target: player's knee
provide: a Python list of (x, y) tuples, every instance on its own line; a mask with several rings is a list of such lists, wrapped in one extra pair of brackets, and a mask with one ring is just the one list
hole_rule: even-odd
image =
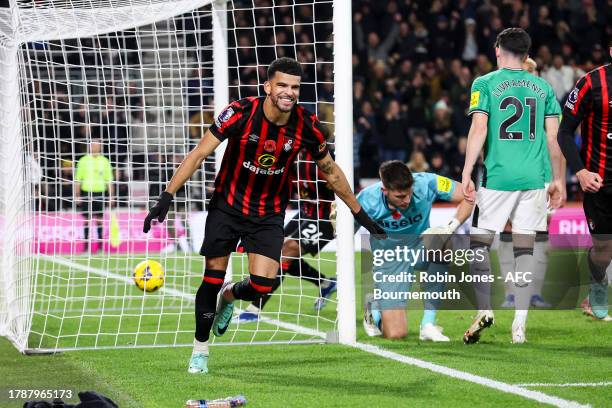
[(236, 299), (251, 301), (257, 301), (263, 296), (272, 292), (276, 278), (269, 278), (251, 274), (249, 278), (239, 282), (233, 286), (232, 293)]
[(401, 339), (406, 337), (408, 333), (407, 334), (407, 329), (403, 328), (399, 328), (391, 326), (392, 327), (387, 328), (383, 326), (383, 334), (385, 338), (390, 339)]
[(300, 248), (299, 241), (295, 239), (288, 239), (284, 241), (282, 251), (282, 255), (286, 257), (294, 257), (299, 256)]
[(205, 261), (206, 270), (207, 269), (222, 270), (226, 271), (228, 263), (228, 258), (230, 257), (207, 257)]

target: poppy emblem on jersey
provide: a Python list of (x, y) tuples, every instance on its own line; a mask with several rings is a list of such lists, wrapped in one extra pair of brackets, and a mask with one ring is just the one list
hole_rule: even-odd
[(397, 211), (394, 211), (392, 214), (393, 219), (395, 219), (396, 220), (401, 218), (401, 214)]
[(288, 139), (285, 143), (283, 147), (286, 152), (290, 151), (292, 148), (293, 143), (293, 139)]
[(276, 148), (276, 142), (273, 140), (266, 140), (264, 143), (264, 147), (263, 147), (266, 152), (271, 153), (275, 152)]
[(277, 159), (273, 155), (267, 154), (261, 154), (257, 159), (258, 165), (264, 168), (268, 168), (272, 166), (276, 163)]

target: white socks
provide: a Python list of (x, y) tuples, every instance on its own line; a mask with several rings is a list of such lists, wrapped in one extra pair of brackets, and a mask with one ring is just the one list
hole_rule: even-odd
[(209, 354), (208, 341), (202, 342), (200, 342), (196, 339), (194, 339), (194, 343), (193, 352), (192, 354), (201, 353), (208, 355)]

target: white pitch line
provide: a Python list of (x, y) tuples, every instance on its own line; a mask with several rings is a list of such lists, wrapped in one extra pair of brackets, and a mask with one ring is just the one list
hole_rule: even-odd
[(431, 371), (440, 374), (462, 380), (478, 384), (504, 392), (558, 407), (568, 408), (589, 407), (591, 406), (582, 404), (577, 402), (548, 395), (538, 391), (529, 390), (516, 385), (509, 384), (469, 373), (400, 354), (386, 350), (374, 345), (360, 343), (356, 343), (355, 347), (366, 352)]
[(523, 387), (599, 387), (612, 386), (612, 382), (608, 381), (602, 381), (604, 382), (580, 383), (564, 383), (560, 384), (550, 383), (529, 383), (515, 384), (516, 386)]
[[(440, 374), (461, 380), (475, 383), (504, 392), (516, 395), (543, 403), (562, 408), (587, 408), (591, 405), (586, 405), (524, 388), (519, 385), (514, 385), (494, 380), (429, 362), (406, 356), (380, 348), (374, 345), (359, 343), (354, 343), (353, 347), (366, 352), (431, 371)], [(65, 266), (102, 276), (132, 283), (132, 279), (127, 277), (103, 270), (94, 268), (60, 258), (56, 258), (45, 255), (40, 255), (52, 261)], [(325, 333), (294, 324), (282, 322), (274, 319), (265, 318), (264, 322), (273, 324), (304, 334), (325, 338)], [(193, 301), (195, 297), (184, 292), (170, 288), (163, 287), (159, 290)]]

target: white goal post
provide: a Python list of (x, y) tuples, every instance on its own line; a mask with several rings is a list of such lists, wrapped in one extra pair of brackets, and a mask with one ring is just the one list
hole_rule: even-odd
[[(276, 57), (289, 56), (299, 60), (305, 69), (301, 102), (333, 130), (336, 159), (352, 184), (353, 152), (351, 22), (350, 1), (330, 0), (11, 0), (7, 8), (0, 8), (0, 253), (0, 332), (22, 352), (51, 352), (78, 349), (184, 346), (192, 344), (194, 325), (194, 297), (203, 273), (203, 259), (197, 252), (202, 241), (206, 207), (225, 143), (186, 185), (164, 225), (156, 225), (149, 235), (142, 234), (142, 221), (159, 188), (229, 100), (261, 94), (267, 66)], [(336, 242), (318, 255), (302, 257), (304, 261), (338, 280), (338, 293), (322, 311), (311, 308), (320, 294), (317, 287), (298, 277), (287, 277), (256, 322), (234, 322), (224, 337), (214, 340), (213, 344), (303, 343), (333, 341), (351, 345), (356, 340), (356, 309), (354, 224), (349, 209), (339, 203)], [(103, 208), (97, 216), (85, 210), (87, 201), (96, 199), (91, 193), (77, 200), (75, 177), (77, 163), (99, 139), (112, 167), (112, 206), (108, 193), (100, 198)], [(167, 275), (164, 287), (150, 294), (137, 289), (132, 280), (133, 267), (145, 258), (161, 262)], [(235, 281), (248, 274), (244, 255), (236, 254), (229, 268)], [(119, 242), (109, 239), (115, 227)], [(299, 198), (291, 202), (295, 211)]]

